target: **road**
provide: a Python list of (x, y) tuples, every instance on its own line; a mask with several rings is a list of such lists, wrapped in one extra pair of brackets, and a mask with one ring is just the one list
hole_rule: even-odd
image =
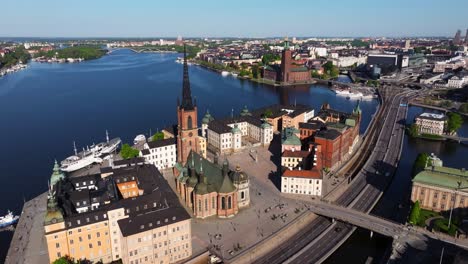
[[(382, 107), (385, 117), (377, 119), (372, 131), (366, 136), (378, 138), (376, 141), (370, 141), (369, 149), (373, 149), (369, 156), (363, 155), (366, 162), (362, 168), (354, 178), (349, 187), (337, 200), (336, 204), (349, 207), (367, 213), (373, 208), (379, 199), (388, 183), (390, 182), (397, 165), (403, 142), (405, 119), (407, 111), (407, 107), (400, 107), (400, 104), (404, 104), (418, 92), (407, 90), (396, 89), (383, 89), (382, 94), (383, 103)], [(319, 217), (311, 223), (311, 230), (316, 226), (328, 225), (324, 234), (317, 235), (305, 229), (297, 240), (293, 238), (285, 242), (282, 250), (272, 252), (259, 259), (254, 263), (281, 263), (286, 261), (290, 263), (320, 263), (333, 253), (350, 235), (355, 228), (345, 223), (330, 223), (326, 217)], [(300, 250), (305, 247), (310, 250)]]

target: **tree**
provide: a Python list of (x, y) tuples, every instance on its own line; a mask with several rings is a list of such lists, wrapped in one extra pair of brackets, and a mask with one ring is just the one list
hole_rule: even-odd
[(453, 133), (457, 131), (461, 126), (463, 124), (463, 120), (461, 116), (459, 114), (450, 112), (452, 113), (450, 113), (447, 114), (448, 118), (447, 125), (447, 130), (449, 133)]
[(159, 133), (155, 133), (152, 138), (153, 141), (161, 140), (164, 139), (164, 133), (162, 132), (157, 132)]
[(259, 77), (259, 66), (255, 64), (253, 65), (252, 66), (252, 76), (255, 80), (256, 79)]
[(265, 65), (271, 64), (270, 63), (280, 59), (280, 56), (278, 54), (272, 53), (267, 53), (262, 56), (262, 63)]
[(429, 154), (425, 153), (420, 153), (417, 157), (413, 165), (412, 173), (412, 177), (413, 177), (424, 169), (427, 165), (429, 165), (431, 164), (428, 164), (429, 156)]
[(411, 125), (408, 129), (408, 134), (412, 137), (417, 137), (419, 134), (419, 129), (418, 125), (414, 123), (414, 124)]
[(263, 116), (266, 118), (270, 118), (269, 117), (273, 116), (273, 113), (271, 109), (266, 109), (264, 113), (263, 112)]
[(324, 69), (324, 71), (329, 77), (334, 78), (338, 77), (339, 73), (339, 70), (337, 66), (333, 65), (334, 64), (330, 61), (328, 61), (322, 66)]
[(75, 263), (73, 259), (71, 257), (67, 256), (62, 256), (64, 257), (61, 257), (57, 259), (52, 263), (54, 264), (73, 264)]
[(121, 149), (120, 154), (123, 159), (128, 159), (136, 157), (139, 155), (139, 151), (138, 150), (133, 148), (129, 145), (127, 144), (123, 144)]
[(468, 103), (464, 103), (460, 106), (459, 111), (463, 113), (468, 113)]
[(419, 222), (420, 214), (420, 208), (419, 201), (416, 201), (413, 206), (409, 217), (409, 223), (415, 225)]

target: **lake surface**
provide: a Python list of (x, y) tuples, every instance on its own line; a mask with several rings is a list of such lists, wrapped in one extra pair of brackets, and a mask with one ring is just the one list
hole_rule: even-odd
[[(124, 142), (133, 142), (135, 135), (153, 133), (176, 122), (176, 98), (181, 96), (182, 82), (182, 65), (174, 62), (178, 54), (137, 54), (127, 50), (121, 50), (97, 60), (73, 64), (49, 64), (31, 63), (28, 69), (0, 78), (0, 135), (3, 151), (0, 151), (0, 179), (3, 184), (0, 206), (0, 215), (4, 215), (7, 209), (13, 210), (16, 214), (20, 213), (24, 200), (28, 200), (47, 190), (47, 182), (51, 175), (54, 159), (61, 160), (72, 154), (74, 140), (78, 149), (105, 140), (105, 129), (109, 131), (111, 137), (121, 137)], [(317, 111), (323, 103), (327, 102), (335, 109), (351, 112), (356, 102), (337, 96), (324, 86), (317, 85), (282, 88), (262, 85), (229, 77), (223, 77), (219, 74), (196, 66), (190, 66), (189, 70), (193, 96), (197, 99), (199, 121), (208, 108), (214, 117), (224, 117), (230, 115), (233, 108), (237, 115), (245, 105), (251, 109), (278, 103), (285, 104), (289, 103), (308, 104)], [(363, 117), (361, 132), (365, 130), (377, 106), (377, 100), (361, 102)], [(12, 232), (0, 232), (0, 262), (3, 262), (12, 236)]]

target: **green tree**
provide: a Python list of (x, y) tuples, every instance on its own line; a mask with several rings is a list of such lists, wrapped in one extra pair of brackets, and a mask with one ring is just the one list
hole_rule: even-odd
[(271, 109), (266, 109), (264, 113), (263, 112), (263, 116), (266, 118), (269, 118), (273, 116), (273, 113)]
[(334, 64), (330, 61), (327, 61), (322, 67), (324, 68), (324, 72), (331, 78), (335, 78), (338, 77), (339, 73), (339, 70), (337, 66), (333, 65)]
[(464, 103), (460, 106), (459, 111), (463, 113), (468, 113), (468, 103)]
[(257, 64), (253, 64), (255, 65), (252, 65), (252, 77), (253, 79), (257, 79), (259, 76), (259, 66)]
[(419, 201), (416, 201), (413, 206), (409, 217), (409, 223), (415, 225), (419, 222), (420, 214), (420, 208)]
[(419, 128), (417, 124), (413, 123), (408, 129), (408, 134), (412, 137), (417, 137), (419, 134)]
[(139, 155), (139, 151), (138, 150), (133, 148), (129, 145), (127, 144), (123, 144), (121, 149), (120, 154), (123, 159), (128, 159), (136, 157)]
[(63, 256), (65, 257), (61, 257), (57, 259), (52, 263), (54, 264), (72, 264), (76, 263), (72, 258), (68, 256)]
[(152, 140), (155, 141), (164, 139), (164, 133), (162, 132), (158, 132), (156, 133), (152, 136)]
[(280, 59), (280, 56), (278, 54), (272, 53), (267, 53), (262, 56), (262, 63), (265, 65), (267, 65), (275, 61)]
[(412, 177), (413, 177), (420, 172), (427, 166), (431, 164), (428, 164), (429, 160), (429, 154), (425, 153), (420, 153), (417, 157), (413, 165), (412, 172)]
[(459, 114), (450, 112), (450, 113), (447, 114), (448, 118), (447, 125), (447, 130), (449, 133), (453, 133), (457, 131), (461, 126), (463, 123), (463, 119)]

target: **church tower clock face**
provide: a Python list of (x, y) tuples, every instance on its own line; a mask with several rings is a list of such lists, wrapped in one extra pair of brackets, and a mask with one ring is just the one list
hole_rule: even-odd
[(193, 136), (193, 133), (191, 132), (189, 132), (188, 136), (191, 137)]

